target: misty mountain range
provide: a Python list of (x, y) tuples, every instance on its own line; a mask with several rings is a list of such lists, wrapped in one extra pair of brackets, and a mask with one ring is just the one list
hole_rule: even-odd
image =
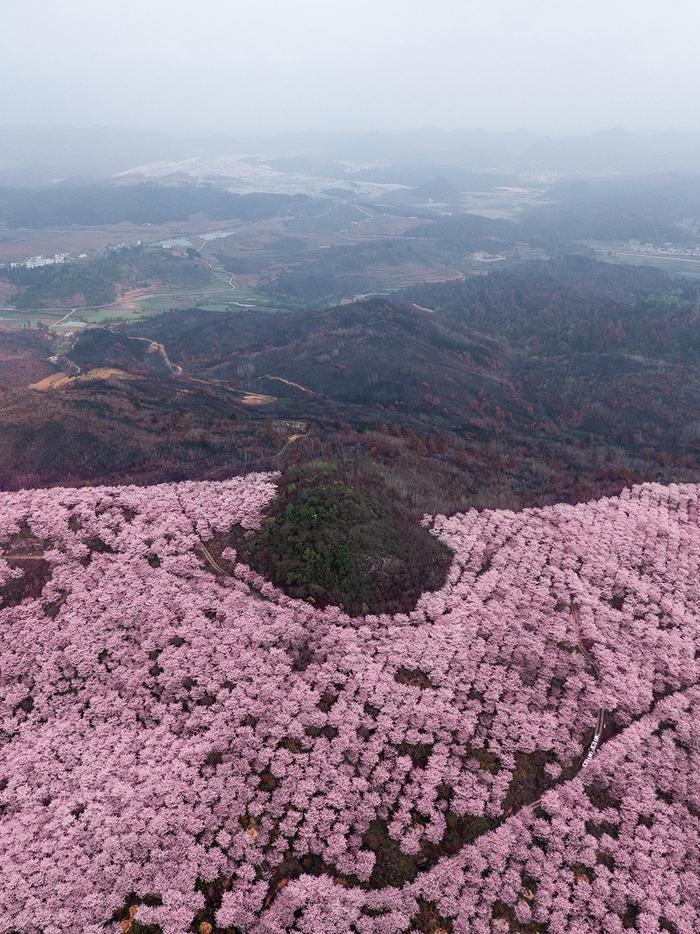
[(700, 170), (700, 134), (674, 132), (640, 135), (619, 128), (581, 136), (559, 137), (538, 136), (523, 130), (501, 133), (483, 130), (444, 131), (433, 127), (393, 134), (382, 132), (351, 133), (309, 132), (286, 133), (266, 138), (236, 138), (222, 134), (203, 137), (178, 137), (155, 131), (137, 131), (106, 127), (32, 127), (0, 126), (0, 185), (48, 184), (56, 180), (106, 177), (154, 162), (183, 160), (196, 155), (221, 155), (235, 153), (254, 153), (274, 161), (280, 168), (333, 177), (349, 169), (380, 164), (409, 167), (427, 163), (479, 172), (494, 171), (522, 174), (635, 173)]

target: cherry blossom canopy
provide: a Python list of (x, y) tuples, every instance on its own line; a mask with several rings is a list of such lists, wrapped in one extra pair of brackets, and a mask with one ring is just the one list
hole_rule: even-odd
[(700, 487), (647, 485), (589, 504), (424, 519), (456, 552), (448, 583), (406, 615), (356, 618), (290, 599), (226, 553), (230, 575), (216, 574), (204, 559), (201, 544), (234, 524), (253, 529), (275, 491), (274, 476), (253, 475), (220, 483), (35, 491), (0, 494), (0, 933), (95, 934), (129, 928), (129, 915), (168, 934), (183, 934), (205, 921), (224, 931), (316, 934), (522, 931), (581, 934), (595, 931), (694, 934), (700, 929)]

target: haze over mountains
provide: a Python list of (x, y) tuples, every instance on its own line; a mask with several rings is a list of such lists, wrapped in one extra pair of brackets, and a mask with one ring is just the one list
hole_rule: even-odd
[(293, 133), (263, 139), (179, 138), (154, 131), (4, 128), (4, 182), (0, 193), (0, 313), (6, 328), (0, 378), (8, 402), (0, 414), (8, 442), (0, 457), (0, 482), (6, 487), (137, 479), (142, 482), (216, 476), (301, 462), (317, 456), (358, 456), (383, 463), (415, 507), (513, 506), (583, 500), (644, 480), (690, 480), (697, 466), (695, 371), (700, 245), (700, 137), (680, 133), (643, 136), (618, 130), (571, 138), (538, 137), (526, 132), (416, 130), (404, 133)]
[(475, 129), (448, 131), (430, 128), (400, 133), (356, 133), (296, 132), (267, 137), (240, 138), (224, 136), (179, 137), (164, 133), (111, 128), (46, 127), (40, 128), (0, 126), (0, 180), (6, 184), (47, 184), (57, 179), (104, 178), (154, 163), (172, 162), (175, 172), (179, 163), (197, 156), (257, 155), (281, 161), (277, 166), (298, 167), (307, 172), (314, 163), (318, 175), (337, 173), (341, 167), (352, 167), (356, 172), (363, 163), (440, 164), (469, 170), (517, 173), (635, 173), (675, 171), (697, 171), (700, 164), (700, 134), (668, 132), (641, 136), (618, 128), (581, 136), (549, 137), (522, 131), (503, 133)]

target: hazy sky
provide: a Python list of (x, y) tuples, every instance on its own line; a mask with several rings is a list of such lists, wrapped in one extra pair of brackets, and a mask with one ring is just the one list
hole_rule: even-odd
[(0, 123), (112, 125), (194, 132), (266, 133), (292, 129), (403, 129), (417, 126), (519, 128), (554, 134), (586, 132), (620, 125), (642, 132), (670, 129), (700, 130), (700, 3), (693, 0), (485, 0), (2, 0), (0, 7)]

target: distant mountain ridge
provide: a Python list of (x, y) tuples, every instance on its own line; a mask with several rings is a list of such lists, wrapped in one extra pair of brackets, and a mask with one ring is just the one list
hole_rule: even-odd
[(349, 165), (366, 166), (389, 164), (395, 167), (428, 163), (468, 170), (534, 173), (647, 172), (700, 170), (700, 134), (671, 132), (641, 135), (618, 128), (577, 136), (547, 137), (520, 130), (505, 132), (471, 129), (446, 131), (438, 128), (422, 128), (399, 133), (373, 132), (332, 133), (313, 131), (280, 134), (265, 138), (220, 134), (187, 138), (156, 131), (140, 131), (109, 127), (30, 127), (0, 126), (0, 184), (45, 184), (57, 179), (106, 177), (155, 162), (186, 159), (192, 156), (255, 153), (271, 160), (294, 160), (298, 171), (308, 162), (308, 171), (348, 170)]
[(548, 171), (560, 173), (603, 172), (637, 173), (671, 171), (694, 171), (700, 169), (700, 134), (666, 133), (647, 135), (638, 135), (619, 128), (583, 136), (560, 138), (546, 137), (535, 142), (520, 155), (517, 165), (519, 169), (539, 172)]

